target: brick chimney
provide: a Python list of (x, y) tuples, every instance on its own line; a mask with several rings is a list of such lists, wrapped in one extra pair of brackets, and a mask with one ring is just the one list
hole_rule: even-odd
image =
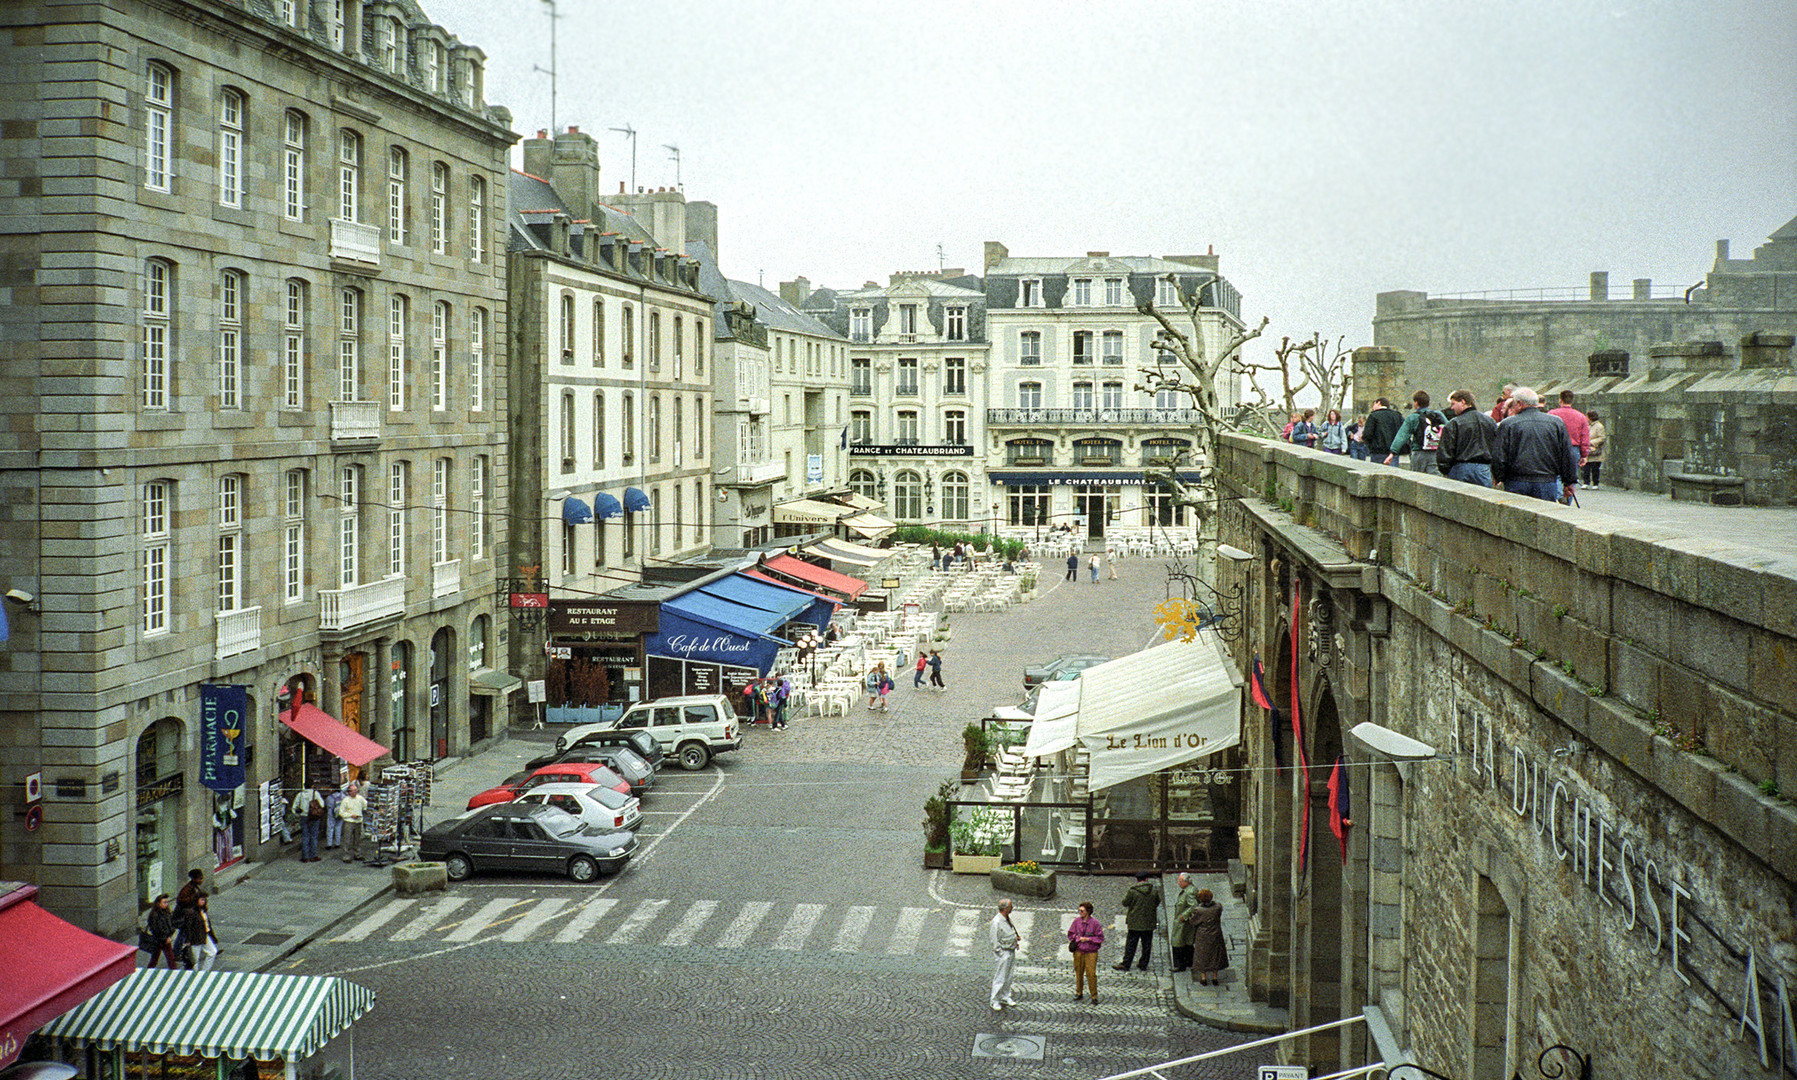
[(566, 132), (558, 134), (554, 140), (551, 174), (542, 178), (550, 180), (563, 203), (575, 219), (590, 219), (599, 197), (600, 163), (597, 141), (591, 136), (571, 125)]

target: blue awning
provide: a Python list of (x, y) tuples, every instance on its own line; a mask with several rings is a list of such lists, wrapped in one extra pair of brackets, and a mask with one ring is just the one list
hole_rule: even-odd
[(564, 524), (573, 525), (584, 523), (592, 520), (592, 512), (589, 506), (581, 499), (571, 496), (564, 499), (562, 505), (562, 513)]
[(623, 512), (622, 508), (617, 498), (605, 492), (599, 492), (594, 497), (593, 505), (597, 519), (601, 521), (621, 516)]
[(649, 497), (638, 487), (627, 487), (624, 494), (623, 503), (623, 509), (627, 512), (635, 513), (649, 510), (651, 505)]

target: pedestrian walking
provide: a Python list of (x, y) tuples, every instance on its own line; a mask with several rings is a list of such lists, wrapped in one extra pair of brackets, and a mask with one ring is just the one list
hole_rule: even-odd
[[(210, 971), (219, 953), (218, 940), (211, 924), (209, 913), (209, 898), (202, 892), (187, 911), (184, 927), (187, 947), (182, 956), (184, 967), (201, 971)], [(197, 967), (194, 961), (193, 953), (196, 946), (200, 955)]]
[(946, 688), (941, 676), (942, 659), (938, 650), (930, 650), (928, 657), (928, 663), (930, 674), (930, 685), (939, 691), (945, 690)]
[(1306, 409), (1297, 423), (1291, 427), (1286, 439), (1292, 443), (1314, 449), (1321, 434), (1314, 420), (1316, 414), (1314, 409)]
[(146, 966), (154, 969), (159, 959), (165, 959), (170, 970), (179, 967), (173, 945), (173, 941), (178, 928), (170, 903), (170, 896), (164, 892), (156, 897), (147, 918), (146, 931), (140, 935), (140, 948), (150, 953), (152, 959)]
[(995, 960), (995, 966), (991, 987), (990, 1003), (993, 1011), (1001, 1011), (1003, 1007), (1017, 1004), (1012, 995), (1012, 983), (1016, 954), (1022, 937), (1009, 916), (1014, 906), (1009, 899), (999, 901), (997, 912), (990, 924), (990, 937)]
[(879, 661), (866, 677), (865, 683), (869, 696), (869, 709), (887, 710), (887, 696), (894, 685), (886, 670), (884, 661)]
[(338, 818), (342, 825), (343, 843), (342, 862), (362, 861), (361, 843), (363, 820), (367, 805), (366, 797), (362, 793), (360, 784), (353, 780), (348, 786), (338, 808)]
[(788, 704), (792, 689), (790, 681), (786, 676), (782, 675), (772, 689), (770, 696), (772, 711), (771, 727), (781, 731), (787, 728)]
[(1152, 880), (1155, 876), (1151, 871), (1141, 871), (1136, 876), (1136, 883), (1125, 893), (1122, 904), (1126, 917), (1127, 938), (1123, 960), (1114, 966), (1115, 971), (1129, 970), (1139, 944), (1141, 953), (1138, 969), (1146, 971), (1149, 963), (1154, 931), (1157, 925), (1161, 896), (1159, 885)]
[(319, 791), (313, 786), (308, 785), (296, 795), (291, 805), (293, 813), (301, 819), (301, 862), (318, 861), (318, 852), (325, 812), (325, 802)]
[(1193, 958), (1195, 929), (1191, 915), (1196, 908), (1198, 891), (1187, 873), (1180, 873), (1177, 878), (1177, 891), (1169, 936), (1172, 958), (1172, 972), (1176, 974), (1188, 970)]
[(337, 811), (346, 793), (340, 788), (333, 786), (331, 790), (325, 794), (324, 845), (325, 849), (338, 849), (342, 843), (342, 820)]
[(1090, 556), (1089, 563), (1090, 579), (1092, 584), (1098, 583), (1102, 557), (1099, 553), (1095, 552)]
[(1196, 904), (1193, 910), (1194, 948), (1192, 963), (1193, 980), (1202, 985), (1219, 985), (1219, 972), (1229, 966), (1221, 924), (1222, 906), (1214, 901), (1210, 889), (1199, 889), (1196, 895)]
[(1091, 1004), (1098, 1004), (1097, 979), (1097, 955), (1104, 942), (1104, 927), (1094, 916), (1094, 905), (1089, 902), (1081, 902), (1078, 906), (1079, 914), (1069, 927), (1067, 934), (1074, 965), (1076, 988), (1075, 1000), (1079, 1002), (1089, 991)]
[(914, 688), (922, 688), (928, 659), (928, 654), (920, 649), (916, 662), (914, 673)]
[(1340, 411), (1332, 408), (1328, 410), (1325, 418), (1318, 427), (1320, 439), (1317, 447), (1325, 452), (1339, 455), (1347, 453), (1348, 433), (1342, 419)]
[(1117, 567), (1117, 554), (1115, 548), (1107, 548), (1105, 555), (1109, 580), (1118, 580)]
[(192, 969), (194, 965), (188, 928), (190, 914), (200, 898), (206, 895), (203, 885), (204, 873), (200, 868), (191, 869), (187, 882), (176, 894), (173, 905), (174, 924), (176, 928), (172, 949), (181, 960), (183, 968)]
[(1065, 580), (1070, 581), (1076, 581), (1079, 567), (1079, 563), (1078, 554), (1075, 552), (1068, 555), (1066, 562), (1066, 575)]

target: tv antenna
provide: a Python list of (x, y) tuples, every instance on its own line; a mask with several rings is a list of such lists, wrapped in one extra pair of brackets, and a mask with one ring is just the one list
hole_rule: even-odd
[(936, 246), (936, 252), (938, 256), (939, 272), (945, 268), (945, 257), (943, 245), (939, 243)]
[(664, 149), (670, 151), (669, 156), (676, 166), (676, 190), (681, 190), (681, 174), (680, 170), (681, 158), (681, 153), (679, 147), (674, 144), (663, 144)]
[(556, 10), (556, 0), (540, 0), (547, 7), (551, 21), (550, 36), (550, 66), (546, 68), (533, 64), (533, 72), (549, 74), (551, 82), (551, 116), (550, 133), (552, 138), (558, 133), (556, 110), (557, 92), (556, 67), (557, 63), (556, 40), (556, 23), (560, 20)]
[(629, 137), (631, 144), (631, 190), (634, 194), (636, 187), (636, 151), (637, 131), (627, 123), (624, 127), (611, 127), (611, 131), (625, 134)]

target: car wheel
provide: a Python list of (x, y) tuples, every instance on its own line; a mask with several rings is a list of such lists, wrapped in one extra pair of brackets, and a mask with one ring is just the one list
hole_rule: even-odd
[(448, 855), (445, 860), (446, 874), (449, 880), (458, 881), (464, 880), (471, 875), (473, 867), (470, 859), (466, 855), (459, 853)]
[(710, 759), (709, 749), (700, 743), (689, 743), (681, 746), (678, 752), (681, 766), (688, 771), (696, 771), (704, 768)]
[(579, 855), (572, 858), (568, 865), (568, 875), (577, 882), (586, 883), (594, 881), (599, 875), (598, 864), (591, 858), (584, 855)]

